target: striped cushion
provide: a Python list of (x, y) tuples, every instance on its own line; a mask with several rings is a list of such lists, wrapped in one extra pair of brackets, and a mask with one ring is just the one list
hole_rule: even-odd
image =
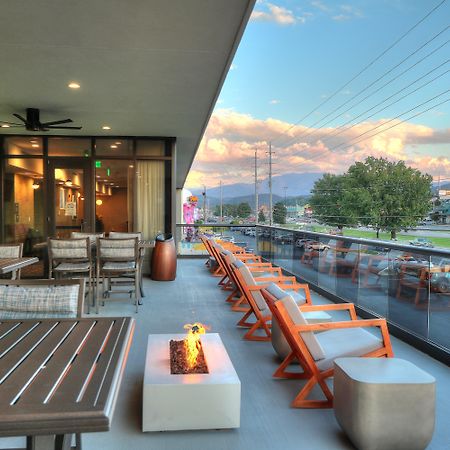
[(109, 238), (112, 239), (119, 239), (138, 238), (140, 241), (142, 238), (142, 233), (140, 232), (134, 232), (136, 233), (129, 232), (131, 233), (125, 232), (115, 232), (111, 231), (109, 234)]
[(78, 271), (82, 272), (85, 271), (89, 271), (90, 266), (89, 262), (85, 262), (73, 263), (66, 262), (60, 264), (53, 269), (55, 271), (70, 271), (74, 272)]
[(51, 250), (52, 257), (55, 259), (74, 258), (88, 258), (88, 251), (87, 246), (85, 240), (76, 240), (72, 239), (62, 240), (51, 239), (49, 243)]
[(21, 256), (20, 253), (20, 245), (12, 245), (8, 246), (6, 245), (4, 246), (0, 246), (0, 258), (16, 258)]
[(125, 262), (107, 262), (102, 266), (102, 270), (112, 270), (116, 271), (125, 270), (133, 270), (137, 267), (134, 261), (127, 261)]
[(28, 318), (33, 318), (40, 317), (44, 318), (63, 317), (77, 317), (79, 285), (59, 286), (29, 286), (0, 286), (0, 318), (5, 319)]

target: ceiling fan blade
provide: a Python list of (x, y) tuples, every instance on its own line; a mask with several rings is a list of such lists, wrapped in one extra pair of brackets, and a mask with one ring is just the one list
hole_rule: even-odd
[(23, 117), (20, 115), (16, 113), (15, 113), (12, 115), (16, 117), (26, 124), (27, 122), (27, 120)]
[(0, 120), (0, 124), (5, 124), (17, 126), (23, 126), (23, 124), (14, 123), (12, 122), (4, 121)]
[[(57, 126), (46, 126), (46, 128), (51, 129), (75, 129), (79, 130), (83, 128), (81, 126), (79, 127), (73, 127)], [(45, 125), (44, 123), (43, 125)]]
[(47, 126), (62, 124), (68, 123), (72, 123), (74, 121), (71, 119), (66, 119), (62, 120), (54, 121), (42, 123), (42, 126), (46, 127)]

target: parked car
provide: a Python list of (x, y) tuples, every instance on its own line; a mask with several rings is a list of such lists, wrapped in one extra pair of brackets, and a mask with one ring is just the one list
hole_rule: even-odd
[(446, 294), (450, 294), (450, 259), (443, 258), (439, 263), (439, 264), (434, 266), (433, 271), (430, 277), (430, 282), (432, 289), (438, 292)]
[(434, 246), (430, 240), (426, 238), (417, 238), (411, 241), (410, 240), (410, 245), (421, 247), (433, 248)]

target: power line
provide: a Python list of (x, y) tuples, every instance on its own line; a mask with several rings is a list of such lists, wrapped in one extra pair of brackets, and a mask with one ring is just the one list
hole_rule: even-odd
[(312, 110), (300, 119), (295, 123), (290, 126), (273, 138), (271, 140), (273, 143), (279, 136), (283, 135), (299, 124), (301, 122), (308, 117), (333, 98), (363, 73), (368, 69), (376, 62), (380, 59), (393, 48), (410, 33), (416, 28), (424, 21), (441, 6), (447, 1), (443, 0), (438, 4), (417, 22), (403, 34), (395, 41), (383, 51), (374, 59), (369, 63), (347, 82), (333, 93), (332, 95), (328, 97)]
[[(385, 132), (408, 121), (425, 113), (436, 107), (441, 105), (449, 101), (450, 99), (448, 99), (424, 110), (405, 119), (400, 121), (393, 125), (385, 129), (379, 131), (373, 134), (350, 144), (346, 145), (343, 149), (348, 148), (358, 143), (380, 134)], [(421, 106), (422, 106), (450, 91), (448, 90), (440, 94), (412, 108), (407, 111), (402, 113), (395, 117), (351, 139), (348, 142), (350, 142), (374, 130), (383, 126)], [(312, 161), (317, 159), (323, 156), (329, 152), (343, 146), (346, 142), (343, 142), (337, 146), (329, 148), (317, 154), (313, 157), (308, 159), (308, 161)]]
[[(345, 148), (352, 146), (357, 143), (374, 136), (384, 132), (397, 126), (428, 111), (449, 101), (450, 98), (444, 101), (432, 106), (425, 110), (407, 118), (383, 130), (365, 138), (352, 143), (344, 147)], [(425, 104), (437, 98), (438, 98), (447, 93), (450, 92), (450, 89), (443, 92), (415, 107), (410, 109), (406, 112), (402, 113), (391, 119), (390, 119), (382, 124), (375, 127), (355, 137), (351, 141), (368, 133), (369, 132), (381, 127), (412, 111)], [(330, 151), (340, 147), (345, 144), (345, 142), (336, 146), (331, 148)]]
[[(308, 127), (308, 130), (315, 126), (359, 96), (401, 65), (442, 34), (450, 28), (450, 26), (446, 26), (429, 40), (412, 52), (405, 58), (382, 75), (359, 91), (359, 92)], [(324, 126), (352, 109), (363, 101), (371, 96), (410, 70), (425, 59), (449, 43), (449, 39), (446, 42), (442, 44), (437, 48), (394, 78), (356, 104), (326, 122), (318, 128), (308, 132), (305, 130), (298, 135), (284, 143), (284, 147), (294, 140), (296, 140), (303, 136), (307, 136), (312, 134), (323, 128)]]
[[(394, 102), (366, 117), (360, 121), (353, 124), (349, 127), (345, 128), (346, 125), (382, 104), (393, 97), (401, 92), (419, 81), (430, 74), (449, 62), (450, 60), (448, 60), (428, 72), (427, 73), (393, 94), (357, 116), (346, 122), (324, 138), (321, 138), (322, 142), (325, 142), (331, 138), (351, 129), (352, 128), (375, 115), (407, 97), (416, 92), (440, 78), (449, 72), (449, 70), (444, 72), (432, 79), (410, 92), (401, 97)], [(335, 132), (340, 129), (343, 128), (341, 131)]]

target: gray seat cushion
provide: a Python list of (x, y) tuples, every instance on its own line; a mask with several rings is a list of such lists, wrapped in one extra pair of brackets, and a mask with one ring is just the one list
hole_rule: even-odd
[(62, 271), (71, 272), (80, 272), (89, 271), (90, 266), (89, 262), (82, 262), (72, 263), (66, 262), (60, 264), (53, 269), (55, 271), (59, 271), (64, 272)]
[[(245, 264), (238, 260), (236, 260), (234, 265), (238, 270), (246, 286), (258, 286), (254, 279), (252, 274), (249, 269)], [(250, 294), (253, 298), (259, 310), (264, 314), (269, 313), (269, 309), (260, 291), (256, 290), (254, 291), (250, 291)]]
[(326, 357), (317, 362), (317, 367), (322, 371), (331, 368), (335, 359), (339, 357), (355, 357), (362, 356), (383, 346), (382, 340), (373, 334), (362, 328), (345, 328), (329, 330), (314, 335), (324, 351)]
[(134, 261), (126, 261), (124, 262), (107, 262), (102, 266), (102, 270), (107, 271), (119, 271), (123, 270), (130, 271), (135, 269), (136, 265)]

